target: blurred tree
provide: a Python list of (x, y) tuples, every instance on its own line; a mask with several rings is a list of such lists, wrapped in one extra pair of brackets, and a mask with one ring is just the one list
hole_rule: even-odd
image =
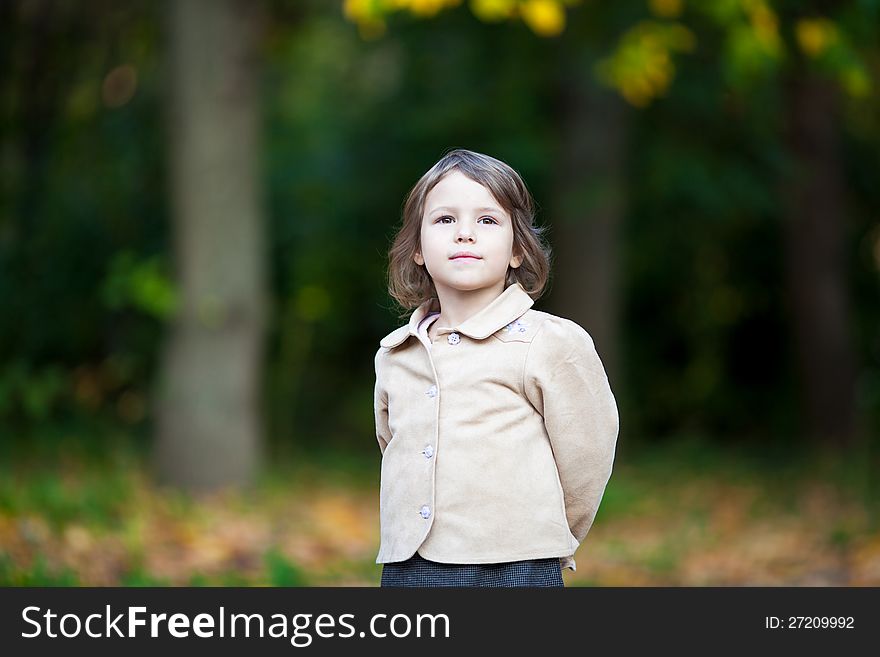
[(594, 339), (610, 379), (616, 385), (621, 374), (618, 362), (620, 335), (620, 288), (621, 228), (626, 211), (625, 166), (632, 112), (620, 96), (600, 82), (595, 72), (601, 55), (612, 47), (607, 35), (614, 35), (620, 21), (620, 6), (607, 5), (574, 12), (567, 28), (560, 38), (557, 63), (557, 88), (554, 108), (557, 146), (554, 171), (553, 216), (554, 275), (549, 307), (585, 326)]
[(791, 324), (801, 384), (807, 431), (811, 439), (851, 446), (856, 434), (856, 374), (851, 306), (847, 241), (850, 223), (839, 126), (841, 122), (840, 85), (816, 68), (815, 60), (841, 36), (840, 23), (820, 15), (828, 7), (826, 2), (810, 2), (793, 5), (785, 15), (800, 43), (791, 48), (793, 63), (785, 70), (783, 79), (784, 137), (790, 160), (789, 167), (781, 181), (781, 193), (784, 200), (785, 260)]
[(846, 195), (837, 123), (838, 99), (833, 83), (805, 70), (788, 77), (786, 91), (786, 138), (793, 170), (781, 181), (785, 207), (786, 282), (788, 287), (791, 325), (803, 391), (806, 427), (812, 438), (849, 445), (855, 430), (855, 368), (851, 319), (846, 241), (848, 230)]
[(260, 465), (262, 444), (260, 385), (266, 312), (264, 215), (258, 163), (260, 151), (260, 63), (258, 55), (264, 21), (262, 3), (246, 0), (175, 0), (168, 3), (169, 138), (174, 245), (181, 299), (163, 352), (158, 391), (156, 469), (161, 481), (194, 490), (250, 483)]

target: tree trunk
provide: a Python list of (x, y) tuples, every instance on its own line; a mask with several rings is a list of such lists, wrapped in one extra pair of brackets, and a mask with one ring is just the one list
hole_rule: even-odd
[(591, 334), (612, 384), (620, 379), (619, 348), (621, 226), (624, 214), (625, 178), (624, 163), (630, 111), (616, 93), (599, 86), (592, 76), (592, 60), (581, 51), (563, 55), (567, 72), (561, 80), (559, 152), (552, 215), (550, 219), (554, 261), (551, 304), (554, 311), (579, 323)]
[(783, 184), (785, 207), (786, 274), (790, 316), (808, 436), (828, 444), (847, 445), (855, 435), (855, 369), (851, 341), (850, 310), (845, 253), (847, 218), (839, 139), (836, 129), (837, 95), (831, 83), (803, 71), (788, 81), (786, 140), (793, 166)]
[(266, 301), (264, 264), (266, 251), (259, 166), (260, 68), (258, 53), (264, 20), (260, 3), (249, 0), (173, 0), (168, 3), (169, 92), (168, 127), (174, 249), (179, 288), (179, 307), (163, 352), (157, 392), (157, 445), (155, 463), (159, 480), (192, 491), (205, 491), (228, 485), (246, 485), (252, 481), (262, 461), (261, 380)]

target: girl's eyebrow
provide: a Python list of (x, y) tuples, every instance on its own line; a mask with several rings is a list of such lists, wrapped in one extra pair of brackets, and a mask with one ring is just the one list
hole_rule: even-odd
[[(475, 208), (479, 212), (492, 212), (501, 214), (503, 212), (501, 210), (495, 207), (488, 206), (486, 207)], [(438, 206), (429, 212), (433, 213), (440, 210), (451, 211), (457, 211), (458, 208), (446, 206)]]

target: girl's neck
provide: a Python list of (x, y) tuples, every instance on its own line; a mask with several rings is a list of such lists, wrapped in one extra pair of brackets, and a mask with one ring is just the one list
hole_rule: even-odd
[(499, 284), (488, 287), (470, 291), (461, 291), (444, 287), (438, 287), (437, 292), (440, 305), (440, 317), (431, 325), (434, 329), (442, 327), (451, 328), (458, 326), (487, 306), (506, 290), (503, 279)]

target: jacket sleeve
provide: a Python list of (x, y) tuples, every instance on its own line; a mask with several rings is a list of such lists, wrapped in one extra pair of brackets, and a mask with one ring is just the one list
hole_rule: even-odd
[(374, 361), (376, 379), (374, 389), (374, 407), (375, 429), (380, 451), (383, 455), (388, 443), (391, 439), (391, 435), (388, 418), (388, 400), (387, 393), (381, 381), (381, 361), (383, 349), (380, 347), (375, 356)]
[(563, 491), (567, 518), (571, 531), (580, 544), (591, 527), (611, 474), (619, 428), (618, 408), (604, 369), (591, 337), (581, 326), (568, 319), (553, 316), (544, 321), (530, 346), (524, 367), (523, 390), (530, 402), (542, 416), (557, 466)]

